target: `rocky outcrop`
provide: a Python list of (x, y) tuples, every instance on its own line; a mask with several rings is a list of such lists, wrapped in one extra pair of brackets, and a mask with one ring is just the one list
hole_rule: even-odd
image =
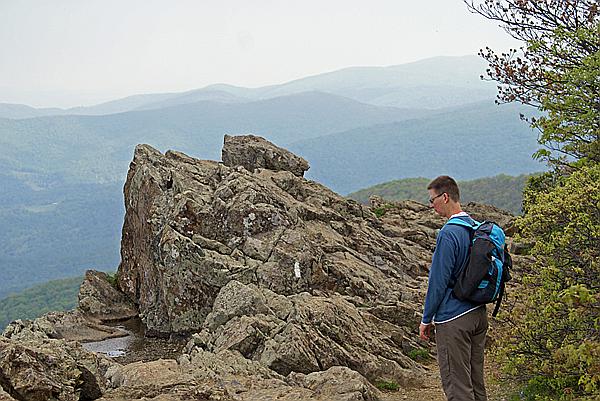
[(80, 287), (78, 298), (78, 309), (86, 316), (103, 322), (123, 320), (137, 316), (137, 311), (134, 304), (121, 292), (116, 289), (109, 280), (107, 273), (92, 270), (88, 270), (85, 274), (84, 280)]
[(97, 356), (84, 350), (76, 344), (69, 344), (65, 340), (47, 339), (20, 341), (0, 337), (0, 385), (4, 393), (17, 400), (57, 400), (61, 401), (92, 400), (99, 398), (106, 390), (108, 383), (104, 375), (113, 363), (108, 360)]
[[(203, 400), (270, 400), (375, 401), (382, 397), (372, 383), (382, 380), (405, 386), (419, 386), (424, 367), (409, 357), (415, 349), (427, 346), (416, 339), (430, 260), (437, 232), (445, 222), (428, 207), (413, 201), (388, 202), (374, 196), (370, 208), (341, 197), (325, 187), (301, 177), (308, 168), (306, 161), (256, 136), (226, 137), (222, 162), (198, 160), (173, 150), (163, 154), (147, 145), (137, 145), (124, 188), (126, 212), (116, 290), (104, 273), (89, 271), (81, 288), (77, 311), (49, 314), (37, 320), (10, 324), (0, 342), (0, 399)], [(190, 335), (190, 339), (179, 358), (141, 361), (123, 365), (87, 353), (77, 342), (119, 334), (101, 323), (130, 317), (138, 313), (150, 336)], [(467, 204), (474, 217), (510, 224), (503, 212)], [(32, 374), (23, 373), (30, 364)]]
[(108, 326), (102, 323), (123, 320), (137, 316), (137, 311), (134, 304), (122, 293), (115, 288), (108, 280), (106, 273), (90, 270), (86, 272), (84, 280), (80, 287), (78, 308), (65, 312), (51, 312), (33, 320), (17, 320), (9, 324), (2, 333), (3, 337), (21, 341), (26, 341), (46, 339), (63, 339), (69, 341), (90, 342), (113, 338), (127, 336), (126, 332), (117, 328)]
[(50, 312), (34, 320), (17, 320), (9, 324), (5, 329), (2, 336), (16, 340), (25, 341), (40, 339), (64, 339), (68, 341), (78, 341), (83, 342), (100, 341), (109, 338), (121, 337), (127, 334), (123, 331), (116, 328), (104, 325), (99, 322), (84, 315), (78, 309), (66, 312)]
[(387, 379), (403, 383), (412, 381), (420, 366), (405, 355), (419, 345), (413, 332), (420, 320), (428, 266), (438, 230), (444, 221), (427, 206), (411, 201), (392, 203), (374, 198), (370, 208), (339, 196), (322, 185), (303, 179), (297, 169), (296, 156), (256, 136), (232, 137), (226, 136), (222, 163), (194, 159), (179, 152), (162, 153), (144, 144), (136, 148), (125, 186), (126, 213), (121, 247), (122, 261), (118, 272), (119, 288), (136, 302), (142, 319), (152, 335), (199, 332), (199, 348), (209, 351), (235, 350), (283, 375), (293, 372), (312, 373), (340, 365), (350, 367), (372, 380)]
[(162, 154), (148, 146), (137, 146), (125, 187), (126, 213), (121, 251), (122, 261), (119, 270), (119, 288), (137, 302), (141, 317), (152, 332), (161, 333), (198, 331), (201, 327), (220, 289), (232, 280), (265, 288), (285, 296), (306, 292), (316, 295), (340, 294), (364, 306), (394, 305), (399, 301), (412, 302), (416, 311), (423, 296), (419, 292), (426, 272), (428, 249), (385, 226), (369, 209), (336, 194), (316, 183), (305, 180), (286, 171), (259, 170), (253, 173), (241, 168), (231, 168), (216, 162), (196, 160), (177, 152)]
[[(283, 374), (293, 371), (308, 373), (342, 365), (357, 369), (373, 381), (381, 376), (404, 383), (419, 366), (404, 354), (418, 345), (413, 332), (419, 321), (434, 228), (421, 216), (430, 212), (415, 208), (398, 217), (408, 228), (410, 219), (423, 219), (423, 227), (413, 227), (413, 237), (382, 221), (368, 208), (338, 195), (318, 184), (299, 177), (288, 171), (263, 169), (254, 171), (210, 161), (196, 160), (178, 152), (169, 151), (164, 155), (148, 146), (140, 145), (136, 149), (125, 187), (126, 214), (121, 247), (122, 261), (118, 272), (119, 288), (135, 301), (149, 333), (157, 335), (212, 331), (207, 350), (235, 349)], [(261, 331), (262, 341), (239, 338), (241, 344), (231, 345), (232, 334), (255, 330)], [(276, 303), (269, 306), (259, 299), (268, 297)], [(222, 291), (229, 295), (218, 298)]]
[(479, 204), (474, 202), (470, 202), (464, 205), (464, 210), (468, 212), (473, 218), (479, 221), (487, 220), (495, 222), (503, 228), (507, 235), (512, 236), (515, 230), (514, 225), (516, 217), (508, 212), (491, 205)]
[(347, 366), (372, 380), (391, 380), (406, 385), (414, 385), (419, 381), (414, 372), (419, 370), (418, 364), (403, 354), (403, 343), (410, 344), (410, 338), (402, 329), (373, 315), (366, 309), (358, 308), (337, 294), (329, 297), (315, 296), (305, 292), (300, 294), (286, 297), (252, 285), (246, 286), (236, 281), (230, 281), (218, 294), (211, 313), (207, 317), (203, 331), (193, 336), (192, 344), (202, 349), (218, 353), (224, 350), (234, 350), (251, 360), (259, 361), (265, 366), (283, 375), (293, 372), (307, 373), (325, 370), (335, 366)]
[(225, 165), (231, 167), (242, 166), (247, 170), (252, 172), (259, 168), (277, 171), (288, 171), (301, 178), (309, 168), (308, 162), (302, 158), (293, 154), (286, 150), (278, 147), (262, 138), (253, 135), (239, 136), (233, 136), (225, 135), (224, 140), (224, 145), (222, 151), (222, 160)]

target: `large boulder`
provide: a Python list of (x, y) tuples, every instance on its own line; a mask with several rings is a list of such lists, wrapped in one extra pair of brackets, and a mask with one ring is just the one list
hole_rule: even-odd
[(200, 329), (220, 289), (232, 280), (267, 288), (279, 294), (288, 295), (304, 292), (345, 295), (360, 298), (357, 302), (371, 304), (395, 304), (399, 300), (413, 303), (415, 309), (420, 309), (422, 278), (426, 273), (427, 261), (419, 257), (426, 253), (420, 245), (408, 239), (388, 237), (374, 213), (355, 202), (344, 198), (316, 183), (305, 180), (286, 171), (262, 170), (252, 173), (245, 169), (227, 167), (220, 163), (193, 159), (180, 153), (169, 151), (164, 155), (146, 145), (139, 145), (136, 150), (125, 187), (126, 212), (121, 249), (122, 260), (118, 272), (119, 288), (136, 302), (142, 319), (151, 333), (193, 332)]
[(88, 270), (85, 274), (84, 280), (81, 285), (78, 296), (78, 309), (87, 317), (104, 322), (124, 320), (137, 316), (137, 311), (134, 304), (121, 292), (117, 290), (110, 281), (109, 277), (106, 273), (93, 270)]
[(108, 383), (105, 377), (106, 371), (112, 366), (112, 362), (86, 351), (77, 344), (69, 344), (65, 340), (45, 339), (21, 341), (0, 337), (0, 383), (5, 393), (16, 399), (36, 401), (49, 400), (65, 401), (92, 400), (99, 398), (108, 388)]
[(233, 136), (225, 135), (224, 140), (224, 145), (222, 151), (222, 160), (225, 165), (230, 167), (241, 166), (251, 172), (259, 168), (263, 168), (275, 171), (288, 171), (301, 178), (309, 168), (308, 162), (304, 159), (286, 150), (276, 146), (263, 138), (254, 135), (240, 136)]

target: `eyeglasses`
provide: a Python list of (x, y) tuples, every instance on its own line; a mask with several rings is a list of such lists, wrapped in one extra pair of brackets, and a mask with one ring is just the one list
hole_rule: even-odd
[(446, 192), (442, 193), (434, 197), (429, 199), (429, 203), (432, 204), (434, 203), (435, 199), (439, 198), (440, 197), (445, 194), (445, 193)]

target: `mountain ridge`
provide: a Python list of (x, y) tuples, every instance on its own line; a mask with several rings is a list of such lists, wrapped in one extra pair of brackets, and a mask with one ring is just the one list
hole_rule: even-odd
[[(479, 80), (479, 76), (484, 72), (485, 64), (479, 57), (471, 55), (457, 57), (447, 56), (434, 57), (403, 64), (387, 66), (353, 66), (308, 76), (281, 83), (252, 88), (238, 86), (227, 84), (214, 84), (181, 92), (137, 94), (89, 106), (83, 106), (64, 109), (52, 108), (33, 108), (29, 106), (17, 104), (0, 103), (0, 117), (10, 118), (10, 109), (19, 106), (30, 107), (29, 114), (46, 115), (104, 115), (151, 107), (160, 107), (161, 102), (189, 102), (186, 97), (204, 96), (209, 100), (229, 102), (230, 101), (257, 100), (313, 90), (326, 92), (377, 105), (393, 105), (405, 107), (415, 107), (415, 95), (402, 96), (402, 89), (408, 89), (410, 93), (419, 92), (432, 93), (445, 87), (447, 92), (458, 91), (464, 93), (453, 101), (459, 103), (461, 98), (480, 100), (495, 96), (495, 86)], [(366, 89), (386, 89), (394, 94), (387, 93), (388, 100), (369, 99), (360, 93)], [(435, 96), (428, 95), (423, 98), (431, 102), (436, 102)], [(432, 108), (446, 107), (450, 104), (446, 102)], [(22, 115), (23, 111), (15, 112), (15, 116)], [(416, 108), (422, 108), (424, 100)], [(219, 93), (215, 92), (227, 92), (229, 96)]]

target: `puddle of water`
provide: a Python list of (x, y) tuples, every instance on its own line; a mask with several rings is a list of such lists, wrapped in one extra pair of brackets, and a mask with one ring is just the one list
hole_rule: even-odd
[(115, 338), (111, 338), (96, 342), (82, 343), (83, 348), (89, 351), (102, 354), (112, 358), (120, 357), (126, 355), (126, 351), (129, 347), (136, 337), (135, 333), (128, 329), (123, 325), (114, 325), (106, 324), (119, 329), (127, 333), (127, 336)]
[(129, 320), (108, 325), (125, 331), (128, 335), (123, 337), (107, 339), (102, 341), (86, 343), (82, 344), (86, 350), (102, 354), (115, 359), (119, 363), (126, 364), (138, 361), (150, 361), (160, 359), (175, 359), (180, 356), (187, 341), (185, 338), (171, 340), (162, 338), (145, 337), (145, 329), (143, 323), (137, 318)]

